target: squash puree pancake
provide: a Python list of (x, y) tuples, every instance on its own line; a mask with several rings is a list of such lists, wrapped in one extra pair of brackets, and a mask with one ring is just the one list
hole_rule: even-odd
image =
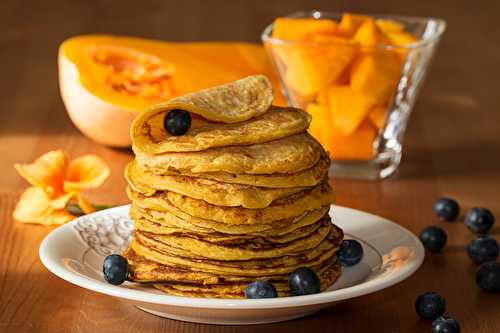
[(177, 252), (187, 257), (215, 259), (216, 260), (245, 260), (273, 258), (289, 254), (301, 253), (319, 245), (328, 234), (330, 230), (330, 225), (323, 225), (310, 235), (304, 237), (287, 243), (271, 246), (263, 246), (258, 243), (245, 243), (235, 246), (227, 246), (209, 242), (201, 239), (197, 239), (180, 235), (165, 234), (160, 235), (136, 231), (136, 234), (143, 235), (171, 248), (175, 248)]
[(140, 167), (158, 174), (162, 174), (170, 170), (182, 173), (187, 172), (193, 174), (199, 174), (215, 172), (224, 172), (239, 175), (247, 174), (258, 175), (294, 174), (311, 168), (318, 163), (324, 151), (320, 144), (307, 133), (301, 133), (265, 143), (255, 144), (244, 146), (233, 146), (212, 148), (198, 152), (181, 152), (154, 154), (135, 151), (136, 159)]
[(269, 206), (261, 209), (251, 209), (240, 207), (227, 207), (212, 205), (202, 200), (193, 199), (174, 192), (165, 191), (156, 193), (152, 196), (145, 196), (129, 187), (126, 189), (130, 199), (142, 207), (163, 212), (169, 212), (169, 206), (173, 206), (177, 209), (191, 216), (203, 219), (210, 217), (211, 220), (226, 224), (266, 224), (284, 219), (297, 217), (308, 211), (322, 208), (326, 205), (333, 203), (333, 192), (329, 184), (324, 182), (309, 190), (302, 191), (285, 198), (273, 201)]
[[(133, 249), (129, 248), (124, 252), (124, 256), (126, 257), (131, 269), (130, 280), (137, 282), (175, 282), (200, 283), (205, 285), (212, 284), (221, 284), (227, 282), (251, 282), (255, 280), (255, 276), (247, 276), (245, 271), (241, 271), (237, 274), (215, 274), (198, 270), (192, 267), (183, 267), (159, 263), (142, 256), (135, 252)], [(336, 261), (336, 255), (331, 255), (331, 251), (322, 255), (321, 260), (316, 262), (308, 267), (317, 271), (324, 269)], [(263, 275), (260, 277), (270, 281), (280, 281), (288, 278), (287, 274), (273, 274), (271, 275)]]
[(334, 256), (340, 245), (342, 238), (342, 234), (338, 234), (332, 229), (329, 236), (315, 248), (304, 253), (268, 259), (261, 259), (230, 261), (184, 257), (176, 253), (175, 249), (170, 248), (148, 238), (141, 234), (136, 235), (130, 246), (128, 251), (132, 250), (140, 256), (146, 258), (151, 261), (162, 265), (202, 272), (208, 274), (212, 274), (225, 276), (241, 276), (243, 271), (245, 277), (252, 278), (288, 274), (300, 266), (314, 267), (321, 265), (329, 260)]
[(236, 145), (248, 145), (270, 141), (303, 132), (308, 128), (311, 116), (302, 110), (298, 109), (273, 106), (269, 111), (257, 117), (243, 122), (228, 124), (211, 122), (202, 118), (192, 117), (191, 127), (186, 134), (179, 136), (173, 136), (167, 133), (163, 126), (166, 110), (161, 108), (159, 112), (153, 105), (153, 115), (142, 122), (136, 120), (148, 116), (148, 111), (141, 112), (132, 125), (134, 130), (133, 147), (134, 152), (141, 152), (157, 154), (167, 152), (188, 152), (201, 151), (209, 148)]
[(294, 173), (253, 174), (239, 174), (223, 172), (195, 173), (187, 171), (180, 171), (172, 169), (165, 171), (161, 174), (156, 170), (149, 170), (147, 167), (142, 169), (157, 175), (176, 176), (185, 176), (201, 178), (227, 183), (247, 185), (260, 187), (275, 188), (310, 187), (318, 184), (325, 178), (330, 164), (330, 160), (325, 153), (314, 166), (308, 169)]
[[(160, 284), (156, 283), (152, 285), (158, 289), (175, 296), (212, 298), (220, 298), (237, 299), (244, 298), (244, 291), (247, 285), (246, 283), (231, 283), (220, 285), (200, 285), (192, 284), (170, 283)], [(336, 262), (335, 263), (317, 273), (320, 281), (320, 290), (323, 291), (327, 289), (337, 280), (340, 275), (341, 271), (340, 265)], [(286, 280), (276, 282), (272, 281), (273, 285), (276, 287), (279, 297), (291, 296)]]
[(194, 232), (204, 233), (204, 234), (217, 232), (229, 235), (248, 235), (266, 237), (273, 237), (287, 234), (299, 228), (313, 224), (323, 217), (329, 210), (330, 206), (325, 206), (317, 210), (311, 210), (295, 218), (286, 219), (267, 224), (254, 224), (230, 225), (210, 220), (197, 218), (191, 216), (171, 206), (172, 212), (162, 212), (140, 207), (137, 203), (133, 203), (131, 207), (131, 217), (135, 220), (142, 218), (164, 226), (180, 228)]
[(127, 166), (125, 172), (125, 176), (130, 186), (135, 190), (147, 196), (151, 196), (158, 191), (166, 190), (188, 196), (195, 199), (203, 200), (211, 204), (222, 206), (241, 206), (247, 208), (261, 208), (266, 207), (275, 200), (286, 197), (306, 189), (306, 187), (285, 188), (277, 189), (238, 184), (224, 183), (213, 180), (186, 176), (161, 176), (139, 169), (135, 161), (131, 161)]
[(158, 235), (167, 235), (192, 238), (212, 243), (230, 247), (241, 246), (248, 247), (249, 243), (255, 248), (273, 247), (277, 245), (291, 242), (300, 238), (307, 237), (317, 230), (326, 223), (330, 223), (329, 219), (323, 219), (313, 224), (301, 227), (292, 232), (279, 236), (268, 236), (244, 234), (243, 235), (227, 234), (215, 232), (206, 233), (194, 232), (188, 229), (163, 225), (159, 223), (140, 217), (134, 218), (136, 230)]

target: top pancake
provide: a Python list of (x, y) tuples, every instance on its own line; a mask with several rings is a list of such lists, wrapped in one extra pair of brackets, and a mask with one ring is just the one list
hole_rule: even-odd
[[(259, 75), (245, 78), (232, 83), (207, 89), (179, 97), (164, 103), (156, 104), (136, 117), (131, 125), (131, 137), (134, 151), (155, 154), (170, 152), (201, 151), (213, 147), (240, 145), (246, 145), (274, 140), (305, 131), (310, 124), (310, 116), (305, 112), (299, 109), (271, 106), (273, 95), (269, 80), (263, 76)], [(173, 136), (166, 132), (163, 125), (165, 116), (173, 109), (181, 109), (190, 112), (192, 116), (191, 126), (188, 132), (180, 136)]]

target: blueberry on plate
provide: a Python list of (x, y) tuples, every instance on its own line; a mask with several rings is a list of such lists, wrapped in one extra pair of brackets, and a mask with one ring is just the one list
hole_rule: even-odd
[(107, 256), (104, 260), (103, 266), (103, 270), (104, 276), (106, 281), (111, 284), (116, 285), (122, 284), (128, 277), (128, 265), (127, 260), (123, 257), (117, 254), (113, 254)]
[(470, 242), (467, 248), (468, 255), (474, 262), (480, 264), (490, 261), (494, 261), (498, 257), (500, 252), (500, 248), (498, 242), (494, 238), (484, 235), (480, 235), (475, 239)]
[(263, 280), (257, 280), (252, 282), (246, 287), (245, 292), (245, 297), (248, 299), (275, 298), (278, 296), (277, 291), (273, 284), (267, 281)]
[(453, 199), (446, 197), (438, 199), (434, 205), (434, 210), (438, 217), (442, 220), (450, 222), (455, 220), (458, 217), (460, 209), (459, 205), (457, 201)]
[(421, 295), (416, 299), (415, 306), (416, 311), (419, 316), (424, 319), (429, 320), (434, 320), (440, 317), (444, 314), (446, 307), (446, 302), (444, 298), (438, 294), (434, 292), (428, 292)]
[(421, 233), (419, 237), (424, 247), (428, 250), (432, 252), (438, 252), (443, 248), (447, 241), (447, 235), (445, 231), (441, 228), (434, 226), (429, 226), (424, 229)]
[(482, 290), (486, 292), (500, 292), (500, 263), (492, 261), (493, 262), (488, 262), (481, 264), (476, 274), (476, 283), (478, 287)]
[(363, 254), (363, 249), (361, 243), (356, 240), (349, 239), (351, 240), (343, 240), (340, 248), (337, 254), (337, 257), (341, 265), (347, 267), (352, 266), (358, 264), (362, 260)]
[(310, 269), (306, 267), (299, 267), (289, 275), (288, 282), (292, 295), (296, 296), (314, 294), (320, 292), (320, 281), (318, 277), (315, 272)]
[(465, 217), (465, 223), (469, 229), (475, 233), (482, 234), (487, 233), (491, 228), (495, 222), (495, 218), (491, 211), (486, 208), (478, 207), (470, 209), (467, 213)]
[(164, 121), (164, 129), (170, 134), (174, 136), (179, 136), (185, 134), (189, 129), (191, 125), (191, 116), (189, 112), (184, 110), (178, 109), (173, 109), (165, 116)]
[(432, 326), (432, 333), (460, 333), (461, 331), (460, 325), (459, 325), (458, 321), (450, 317), (441, 317), (433, 321)]

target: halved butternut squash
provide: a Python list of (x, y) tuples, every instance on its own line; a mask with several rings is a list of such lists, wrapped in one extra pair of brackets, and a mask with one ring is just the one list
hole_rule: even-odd
[(103, 35), (88, 35), (71, 38), (63, 43), (59, 50), (59, 79), (61, 95), (70, 117), (75, 124), (85, 135), (98, 142), (110, 146), (125, 147), (130, 145), (129, 130), (130, 124), (137, 113), (154, 103), (193, 91), (233, 81), (248, 75), (261, 74), (267, 75), (273, 82), (276, 97), (275, 104), (286, 105), (280, 93), (278, 82), (274, 77), (264, 50), (260, 45), (247, 43), (173, 43), (134, 38)]

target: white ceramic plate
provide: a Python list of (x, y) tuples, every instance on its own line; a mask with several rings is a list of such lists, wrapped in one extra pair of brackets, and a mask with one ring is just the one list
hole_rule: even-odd
[(52, 231), (42, 242), (39, 253), (42, 262), (52, 273), (76, 285), (130, 302), (143, 310), (159, 316), (186, 321), (217, 324), (256, 324), (282, 321), (308, 315), (340, 301), (367, 294), (389, 287), (407, 278), (418, 269), (424, 258), (424, 250), (418, 238), (402, 227), (383, 218), (356, 210), (332, 205), (330, 213), (335, 223), (343, 229), (347, 238), (355, 238), (362, 241), (364, 249), (363, 261), (354, 267), (344, 268), (340, 279), (326, 291), (312, 295), (271, 299), (244, 299), (240, 300), (191, 298), (167, 295), (146, 285), (126, 282), (118, 287), (105, 282), (102, 272), (102, 263), (105, 256), (112, 253), (118, 253), (126, 247), (132, 236), (133, 224), (128, 215), (129, 205), (97, 212), (77, 219)]

